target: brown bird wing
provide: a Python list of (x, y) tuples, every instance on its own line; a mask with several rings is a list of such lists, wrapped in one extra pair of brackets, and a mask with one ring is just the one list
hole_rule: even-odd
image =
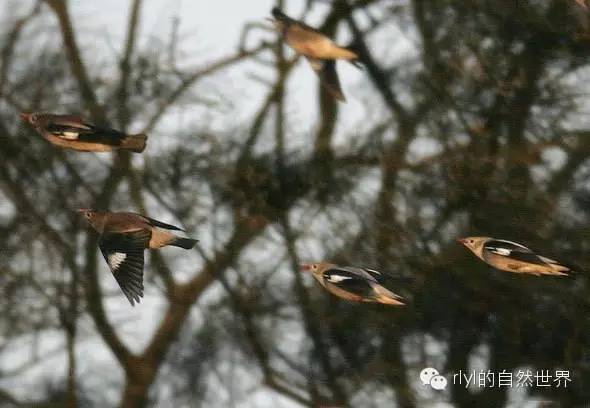
[(336, 69), (336, 60), (324, 60), (314, 59), (307, 57), (308, 60), (311, 66), (318, 76), (322, 85), (339, 101), (347, 101), (342, 91), (338, 75)]
[(99, 246), (106, 261), (120, 287), (132, 306), (135, 302), (139, 303), (142, 296), (143, 298), (143, 282), (144, 250), (147, 247), (151, 237), (151, 230), (142, 229), (136, 231), (124, 233), (106, 233), (102, 235), (99, 242)]

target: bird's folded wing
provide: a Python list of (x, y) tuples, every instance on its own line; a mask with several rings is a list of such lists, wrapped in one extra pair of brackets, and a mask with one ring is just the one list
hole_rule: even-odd
[(325, 282), (336, 286), (343, 290), (365, 297), (373, 293), (372, 287), (370, 284), (371, 281), (355, 272), (351, 271), (344, 267), (345, 268), (331, 269), (323, 273), (323, 278)]
[(122, 233), (106, 233), (102, 235), (99, 244), (102, 253), (113, 274), (119, 285), (133, 307), (135, 301), (139, 303), (141, 297), (143, 297), (143, 281), (144, 251), (148, 244), (151, 237), (151, 231), (143, 229), (137, 231)]
[(83, 124), (78, 124), (60, 123), (52, 122), (46, 125), (46, 130), (56, 136), (71, 140), (78, 140), (81, 136), (81, 135), (94, 133), (94, 129)]
[(376, 270), (366, 268), (362, 268), (364, 272), (369, 274), (375, 281), (380, 282), (385, 278), (384, 274)]
[(321, 84), (338, 100), (344, 101), (345, 97), (342, 90), (336, 68), (336, 60), (320, 60), (307, 57), (308, 61), (315, 72), (316, 72), (320, 79)]
[(345, 273), (349, 273), (355, 276), (359, 279), (365, 279), (372, 280), (376, 282), (381, 281), (384, 276), (381, 272), (372, 269), (355, 267), (349, 266), (337, 266), (339, 267), (330, 269), (330, 271), (339, 271)]
[(121, 140), (125, 138), (124, 134), (113, 129), (98, 127), (87, 123), (70, 121), (66, 121), (61, 120), (49, 123), (46, 127), (47, 131), (58, 137), (73, 141), (88, 142), (111, 144), (118, 144)]
[(489, 240), (484, 246), (484, 250), (488, 251), (493, 254), (503, 256), (518, 261), (537, 264), (541, 265), (545, 265), (546, 263), (543, 259), (534, 253), (528, 248), (520, 244), (504, 240)]

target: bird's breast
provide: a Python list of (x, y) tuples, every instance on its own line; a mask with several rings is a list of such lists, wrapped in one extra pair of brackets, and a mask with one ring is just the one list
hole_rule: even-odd
[(333, 43), (329, 38), (313, 33), (295, 30), (290, 30), (287, 34), (285, 38), (288, 45), (299, 54), (313, 58), (317, 58), (321, 59), (330, 54), (330, 50), (334, 47)]

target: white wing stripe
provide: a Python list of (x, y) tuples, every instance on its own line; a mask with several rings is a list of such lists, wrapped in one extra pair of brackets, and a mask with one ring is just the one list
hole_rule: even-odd
[(504, 256), (510, 256), (512, 251), (508, 249), (504, 248), (490, 248), (489, 250), (494, 253)]
[(506, 240), (496, 239), (494, 241), (502, 242), (513, 245), (520, 248), (525, 249), (530, 251), (530, 249), (523, 245), (518, 243)]
[(329, 282), (334, 283), (340, 282), (346, 280), (353, 279), (353, 278), (349, 276), (345, 276), (332, 274), (328, 276), (326, 280)]
[(110, 267), (114, 270), (117, 270), (120, 265), (124, 262), (127, 257), (126, 253), (116, 252), (115, 253), (109, 254), (108, 257), (108, 263)]
[(70, 140), (74, 140), (78, 139), (79, 135), (79, 133), (77, 132), (71, 132), (67, 131), (62, 133), (62, 137), (65, 139)]

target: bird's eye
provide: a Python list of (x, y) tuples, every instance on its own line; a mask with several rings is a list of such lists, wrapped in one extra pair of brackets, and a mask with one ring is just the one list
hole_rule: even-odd
[(315, 270), (317, 270), (317, 265), (313, 264), (315, 265), (312, 265), (312, 269)]

